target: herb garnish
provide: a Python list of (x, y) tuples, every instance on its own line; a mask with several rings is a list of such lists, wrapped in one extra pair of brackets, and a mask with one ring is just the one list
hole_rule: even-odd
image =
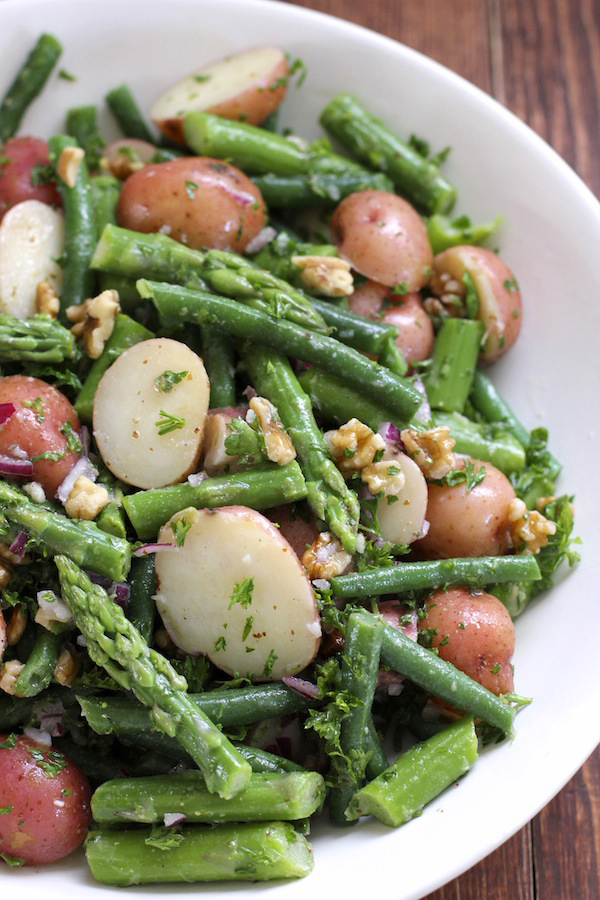
[(154, 423), (158, 430), (159, 437), (176, 430), (185, 427), (185, 419), (168, 413), (163, 410), (160, 410), (160, 419)]
[(189, 373), (188, 371), (176, 372), (166, 370), (154, 379), (154, 383), (157, 389), (162, 392), (167, 393), (171, 391), (173, 387), (180, 383)]
[(233, 605), (239, 603), (243, 609), (247, 609), (252, 602), (252, 598), (254, 586), (254, 577), (250, 577), (234, 585), (228, 609), (231, 609)]

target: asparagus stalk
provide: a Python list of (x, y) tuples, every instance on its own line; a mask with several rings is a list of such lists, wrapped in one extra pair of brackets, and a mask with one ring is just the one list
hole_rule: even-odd
[(70, 331), (55, 320), (43, 315), (38, 315), (26, 320), (20, 320), (0, 313), (0, 362), (31, 362), (57, 364), (66, 361), (76, 361), (80, 355), (74, 338)]
[(123, 886), (138, 884), (173, 882), (256, 881), (301, 877), (309, 874), (313, 866), (312, 850), (305, 837), (296, 831), (291, 823), (246, 823), (234, 825), (183, 827), (171, 841), (165, 854), (166, 847), (154, 844), (148, 831), (140, 829), (113, 830), (105, 829), (91, 832), (86, 844), (87, 860), (94, 878), (102, 883)]
[(255, 176), (251, 179), (259, 189), (268, 208), (285, 209), (307, 207), (332, 207), (351, 193), (368, 190), (393, 191), (393, 182), (383, 173), (349, 171), (336, 173), (318, 172), (311, 174), (284, 175), (269, 173)]
[(282, 422), (292, 440), (306, 481), (308, 502), (317, 519), (324, 521), (349, 553), (355, 553), (360, 508), (356, 495), (346, 484), (343, 477), (332, 460), (322, 435), (315, 421), (309, 399), (302, 389), (287, 360), (283, 356), (259, 346), (249, 345), (242, 356), (251, 381), (259, 394), (268, 398), (276, 407)]
[(80, 520), (72, 520), (43, 506), (33, 503), (19, 491), (11, 487), (4, 482), (0, 482), (0, 508), (9, 521), (19, 526), (51, 553), (64, 553), (75, 562), (84, 567), (118, 582), (124, 581), (129, 570), (131, 559), (131, 545), (125, 540), (118, 538), (103, 531), (94, 523)]
[(329, 337), (311, 332), (292, 323), (243, 306), (227, 299), (171, 285), (139, 280), (136, 285), (142, 297), (152, 300), (162, 317), (168, 321), (191, 322), (202, 325), (215, 324), (240, 339), (263, 345), (284, 354), (311, 363), (340, 378), (386, 408), (390, 419), (399, 422), (408, 422), (421, 404), (422, 397), (408, 382), (381, 366), (374, 363), (357, 351)]
[(363, 352), (379, 356), (384, 353), (389, 355), (392, 347), (396, 349), (398, 360), (398, 374), (404, 375), (407, 370), (407, 364), (394, 342), (399, 334), (399, 329), (394, 326), (384, 325), (353, 313), (334, 303), (313, 298), (313, 304), (315, 308), (322, 316), (327, 325), (333, 329), (332, 336), (344, 343)]
[(397, 593), (425, 589), (431, 589), (458, 584), (474, 588), (483, 588), (491, 584), (514, 581), (535, 581), (541, 577), (539, 568), (534, 556), (529, 555), (449, 559), (400, 563), (388, 568), (379, 568), (332, 578), (331, 585), (334, 595), (345, 599)]
[(432, 408), (448, 412), (462, 412), (471, 389), (483, 334), (483, 324), (476, 320), (449, 317), (444, 319), (436, 337), (431, 368), (424, 379), (429, 403)]
[(270, 272), (256, 267), (246, 258), (229, 251), (214, 250), (202, 251), (192, 249), (162, 234), (142, 234), (108, 224), (103, 231), (91, 261), (92, 269), (126, 276), (133, 279), (142, 278), (178, 283), (202, 289), (208, 287), (216, 292), (246, 303), (252, 302), (264, 310), (275, 314), (279, 311), (292, 322), (322, 332), (327, 330), (320, 315), (316, 312), (307, 296)]
[(161, 526), (175, 513), (190, 506), (197, 508), (218, 507), (241, 504), (258, 510), (266, 509), (306, 498), (307, 488), (301, 469), (295, 460), (284, 466), (263, 466), (232, 474), (207, 478), (195, 486), (188, 482), (164, 488), (137, 492), (126, 496), (123, 501), (124, 508), (140, 540), (149, 540), (156, 536)]
[(42, 34), (37, 41), (5, 95), (0, 106), (0, 145), (14, 135), (17, 131), (22, 118), (30, 104), (39, 95), (62, 51), (62, 46), (56, 38), (49, 34)]
[(457, 191), (440, 173), (438, 165), (425, 157), (403, 141), (378, 119), (366, 110), (355, 97), (348, 94), (340, 94), (327, 105), (321, 114), (320, 121), (325, 128), (365, 164), (383, 171), (390, 177), (400, 191), (421, 211), (427, 214), (438, 212), (444, 213), (452, 209)]
[(379, 776), (354, 794), (346, 812), (347, 818), (352, 821), (363, 815), (372, 815), (385, 824), (394, 827), (401, 825), (422, 812), (424, 806), (469, 770), (478, 757), (478, 744), (472, 717), (465, 717), (422, 743), (417, 744), (404, 753), (387, 769)]
[(179, 774), (129, 779), (119, 778), (101, 785), (92, 796), (92, 814), (95, 822), (102, 824), (123, 822), (162, 823), (165, 815), (175, 813), (184, 815), (187, 823), (212, 823), (274, 821), (290, 821), (310, 816), (321, 806), (325, 795), (325, 784), (322, 776), (315, 772), (298, 772), (283, 774), (251, 774), (247, 787), (234, 798), (224, 800), (207, 790), (200, 772), (191, 771)]
[(208, 789), (226, 798), (232, 798), (247, 786), (251, 771), (249, 764), (243, 760), (227, 739), (193, 703), (187, 695), (185, 679), (178, 675), (167, 660), (149, 647), (118, 605), (112, 602), (103, 588), (92, 583), (88, 576), (65, 556), (57, 556), (55, 561), (58, 569), (63, 598), (71, 610), (76, 624), (86, 639), (88, 652), (93, 661), (102, 666), (126, 690), (131, 690), (140, 701), (149, 707), (155, 727), (177, 739), (191, 755), (204, 777)]
[(92, 418), (94, 397), (99, 383), (104, 373), (121, 353), (133, 345), (154, 337), (153, 333), (126, 315), (120, 314), (116, 317), (113, 330), (99, 358), (94, 361), (90, 369), (75, 403), (75, 408), (78, 415), (83, 421), (90, 422)]

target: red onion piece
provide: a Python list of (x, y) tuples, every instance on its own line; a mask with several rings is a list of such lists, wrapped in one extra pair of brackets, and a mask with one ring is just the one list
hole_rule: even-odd
[(55, 495), (64, 506), (78, 477), (83, 476), (87, 477), (90, 481), (95, 482), (97, 477), (97, 471), (88, 458), (82, 455), (75, 463), (63, 481), (59, 486)]
[(88, 576), (93, 583), (98, 585), (102, 587), (109, 592), (111, 591), (114, 585), (114, 581), (106, 576), (101, 575), (91, 570), (86, 569), (85, 571)]
[(34, 727), (26, 726), (23, 730), (23, 734), (28, 738), (41, 745), (48, 747), (52, 746), (52, 741), (50, 733)]
[(275, 238), (277, 234), (276, 230), (270, 226), (267, 226), (260, 231), (246, 246), (243, 253), (250, 254), (257, 253)]
[(392, 444), (402, 452), (404, 449), (404, 445), (402, 440), (400, 431), (394, 423), (390, 422), (383, 422), (378, 429), (378, 434), (387, 442)]
[(26, 533), (22, 531), (20, 531), (9, 547), (9, 551), (16, 556), (22, 558), (25, 553), (25, 547), (27, 543), (28, 537)]
[(2, 425), (9, 420), (16, 410), (16, 408), (14, 404), (10, 402), (6, 403), (0, 403), (0, 425)]
[(183, 822), (186, 818), (185, 814), (179, 813), (166, 813), (163, 818), (164, 826), (167, 828), (174, 826)]
[(21, 458), (17, 459), (0, 453), (0, 474), (9, 476), (30, 477), (33, 475), (33, 464), (29, 458)]
[(317, 699), (319, 696), (319, 690), (316, 685), (308, 681), (292, 676), (284, 676), (281, 681), (289, 688), (307, 699)]
[(116, 583), (114, 587), (114, 593), (113, 600), (124, 609), (127, 605), (130, 597), (130, 585), (125, 582), (121, 583)]
[(204, 472), (192, 473), (187, 478), (188, 483), (193, 486), (197, 486), (207, 478), (209, 477), (207, 473), (203, 471)]
[(253, 387), (249, 385), (245, 389), (242, 394), (248, 401), (256, 397), (257, 395), (256, 391)]
[(133, 551), (132, 555), (136, 557), (143, 557), (157, 552), (172, 551), (179, 549), (175, 545), (167, 543), (149, 543), (139, 547)]

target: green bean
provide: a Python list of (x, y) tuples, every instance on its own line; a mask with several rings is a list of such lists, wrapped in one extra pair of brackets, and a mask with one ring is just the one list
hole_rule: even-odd
[(98, 130), (96, 119), (97, 110), (95, 105), (87, 105), (73, 108), (68, 111), (66, 121), (66, 132), (75, 139), (81, 148), (85, 151), (88, 170), (97, 170), (101, 158), (105, 143)]
[(110, 91), (106, 96), (106, 102), (118, 123), (124, 137), (139, 139), (154, 144), (154, 138), (144, 120), (137, 103), (129, 88), (123, 84)]
[(56, 38), (49, 34), (42, 34), (37, 41), (5, 95), (0, 106), (0, 146), (17, 132), (22, 118), (30, 104), (38, 95), (44, 86), (62, 51), (62, 46)]
[(462, 412), (472, 386), (483, 333), (483, 325), (477, 320), (448, 317), (444, 319), (436, 337), (431, 366), (424, 379), (428, 399), (431, 408), (450, 412)]
[(154, 555), (133, 558), (130, 574), (130, 594), (126, 612), (129, 619), (146, 641), (150, 642), (153, 634), (156, 611), (154, 597), (157, 587)]
[(14, 686), (14, 693), (20, 697), (34, 697), (50, 685), (57, 662), (62, 638), (61, 634), (56, 634), (41, 626), (37, 626), (37, 635), (34, 647), (24, 667), (16, 679)]
[(235, 406), (236, 400), (235, 369), (235, 356), (234, 343), (230, 337), (215, 327), (208, 326), (202, 329), (202, 358), (208, 374), (210, 383), (210, 409)]

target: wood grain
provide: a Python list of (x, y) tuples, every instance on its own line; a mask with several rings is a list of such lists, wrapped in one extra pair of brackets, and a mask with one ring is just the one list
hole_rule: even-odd
[[(595, 194), (600, 198), (600, 0), (393, 0), (294, 0), (296, 5), (329, 13), (388, 35), (433, 58), (491, 94), (541, 135), (575, 170)], [(597, 751), (557, 797), (526, 827), (467, 873), (430, 895), (428, 900), (600, 900), (600, 755)]]

